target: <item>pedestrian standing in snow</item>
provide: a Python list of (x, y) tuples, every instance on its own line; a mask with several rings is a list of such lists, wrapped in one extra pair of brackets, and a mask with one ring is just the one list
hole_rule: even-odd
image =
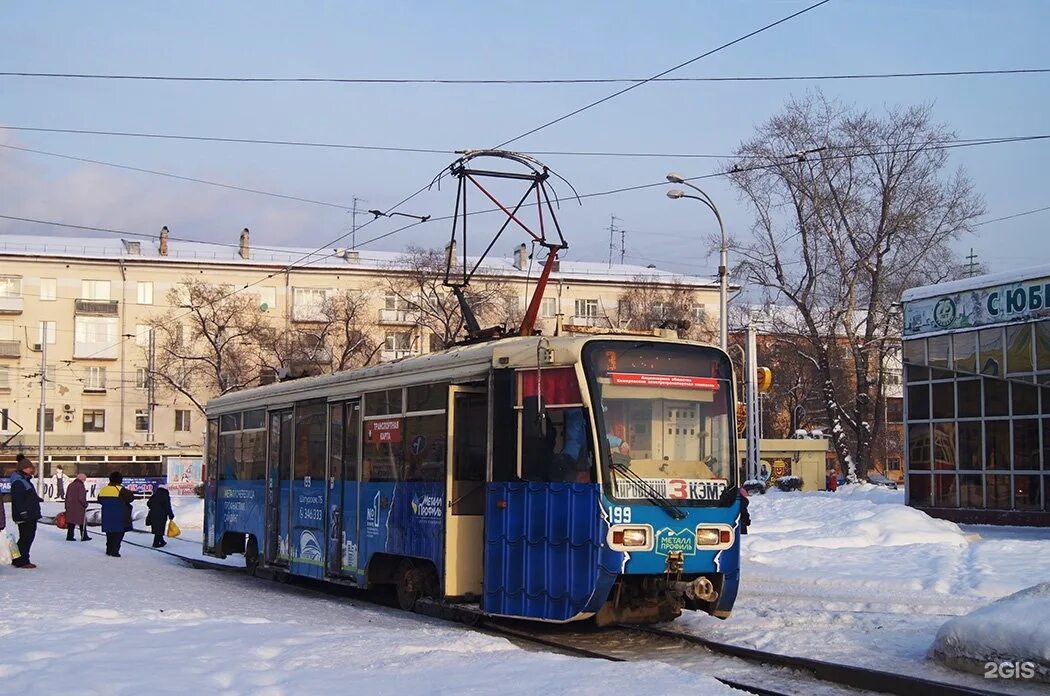
[(837, 472), (833, 467), (827, 471), (826, 478), (826, 490), (830, 492), (834, 492), (837, 490), (838, 480)]
[(169, 519), (173, 521), (175, 517), (172, 509), (169, 491), (163, 487), (157, 487), (147, 504), (149, 511), (147, 515), (146, 522), (154, 534), (153, 548), (158, 548), (166, 545), (164, 538)]
[(38, 567), (30, 561), (30, 550), (36, 534), (38, 520), (41, 518), (41, 499), (30, 481), (35, 473), (35, 465), (21, 453), (16, 456), (16, 469), (10, 476), (11, 486), (12, 516), (17, 525), (19, 533), (17, 544), (21, 556), (11, 562), (15, 567), (32, 569)]
[(133, 503), (135, 499), (134, 491), (127, 487), (122, 487), (120, 492), (119, 497), (124, 506), (124, 514), (125, 532), (132, 531), (133, 525)]
[(87, 504), (86, 474), (78, 473), (65, 490), (65, 509), (67, 529), (67, 541), (75, 541), (75, 529), (79, 524), (80, 530), (80, 541), (91, 540), (86, 531), (86, 514)]
[(67, 478), (62, 465), (57, 465), (55, 477), (56, 483), (56, 497), (60, 500), (64, 500), (66, 494), (65, 485)]
[(106, 555), (114, 557), (120, 557), (120, 547), (125, 533), (130, 525), (130, 512), (122, 494), (126, 489), (122, 486), (123, 478), (119, 471), (113, 471), (109, 477), (109, 484), (101, 489), (98, 495), (98, 500), (101, 506), (102, 518), (102, 530), (106, 533), (107, 541)]

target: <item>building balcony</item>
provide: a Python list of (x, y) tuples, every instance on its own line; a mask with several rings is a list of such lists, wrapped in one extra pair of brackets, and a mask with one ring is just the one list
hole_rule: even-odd
[(21, 314), (23, 310), (23, 298), (20, 296), (0, 296), (0, 314)]
[(74, 310), (76, 315), (112, 317), (118, 316), (119, 310), (119, 302), (116, 300), (98, 300), (76, 299)]
[(416, 325), (418, 317), (416, 313), (405, 309), (384, 309), (379, 309), (378, 318), (378, 323), (382, 325)]
[(0, 342), (0, 358), (19, 358), (21, 355), (21, 341), (13, 340), (4, 340)]
[(576, 315), (571, 317), (571, 324), (576, 326), (597, 327), (609, 327), (609, 321), (604, 317), (592, 315)]
[(410, 350), (383, 350), (380, 354), (380, 360), (386, 362), (398, 360), (411, 357), (417, 354)]
[(116, 340), (109, 342), (88, 342), (74, 341), (74, 358), (81, 359), (116, 360), (119, 356), (120, 342)]

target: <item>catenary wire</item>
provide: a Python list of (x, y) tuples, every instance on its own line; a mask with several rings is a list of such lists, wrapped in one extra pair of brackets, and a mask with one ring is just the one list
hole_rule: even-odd
[(1012, 68), (1008, 69), (990, 69), (865, 73), (786, 75), (671, 77), (645, 78), (612, 77), (608, 78), (506, 78), (502, 79), (436, 78), (346, 78), (298, 77), (195, 76), (171, 75), (76, 73), (16, 71), (1, 71), (0, 77), (135, 81), (241, 83), (389, 84), (394, 85), (417, 84), (448, 85), (556, 85), (579, 84), (627, 84), (645, 82), (683, 83), (702, 82), (750, 82), (858, 80), (980, 76), (1025, 75), (1050, 73), (1050, 68)]
[(594, 101), (500, 143), (495, 149), (501, 149), (508, 145), (611, 100), (650, 82), (703, 59), (813, 10), (827, 4), (831, 0), (821, 0), (809, 6), (739, 37), (654, 75), (646, 79), (632, 84), (600, 99)]

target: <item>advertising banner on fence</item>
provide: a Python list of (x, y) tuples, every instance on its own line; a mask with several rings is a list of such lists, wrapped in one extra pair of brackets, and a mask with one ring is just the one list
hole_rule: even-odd
[(202, 482), (202, 458), (196, 457), (168, 457), (167, 462), (167, 487), (171, 495), (193, 495), (195, 487)]

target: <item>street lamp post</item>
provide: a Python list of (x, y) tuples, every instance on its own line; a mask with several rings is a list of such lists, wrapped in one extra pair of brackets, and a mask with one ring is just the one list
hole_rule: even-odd
[(710, 209), (715, 216), (719, 224), (721, 237), (719, 275), (720, 285), (720, 310), (719, 314), (720, 332), (720, 346), (723, 351), (727, 350), (728, 322), (728, 245), (723, 222), (720, 214), (709, 195), (698, 187), (691, 184), (681, 175), (673, 172), (665, 176), (668, 182), (684, 185), (695, 191), (699, 195), (691, 195), (679, 189), (670, 189), (666, 194), (668, 198), (674, 199), (687, 198), (699, 201)]

